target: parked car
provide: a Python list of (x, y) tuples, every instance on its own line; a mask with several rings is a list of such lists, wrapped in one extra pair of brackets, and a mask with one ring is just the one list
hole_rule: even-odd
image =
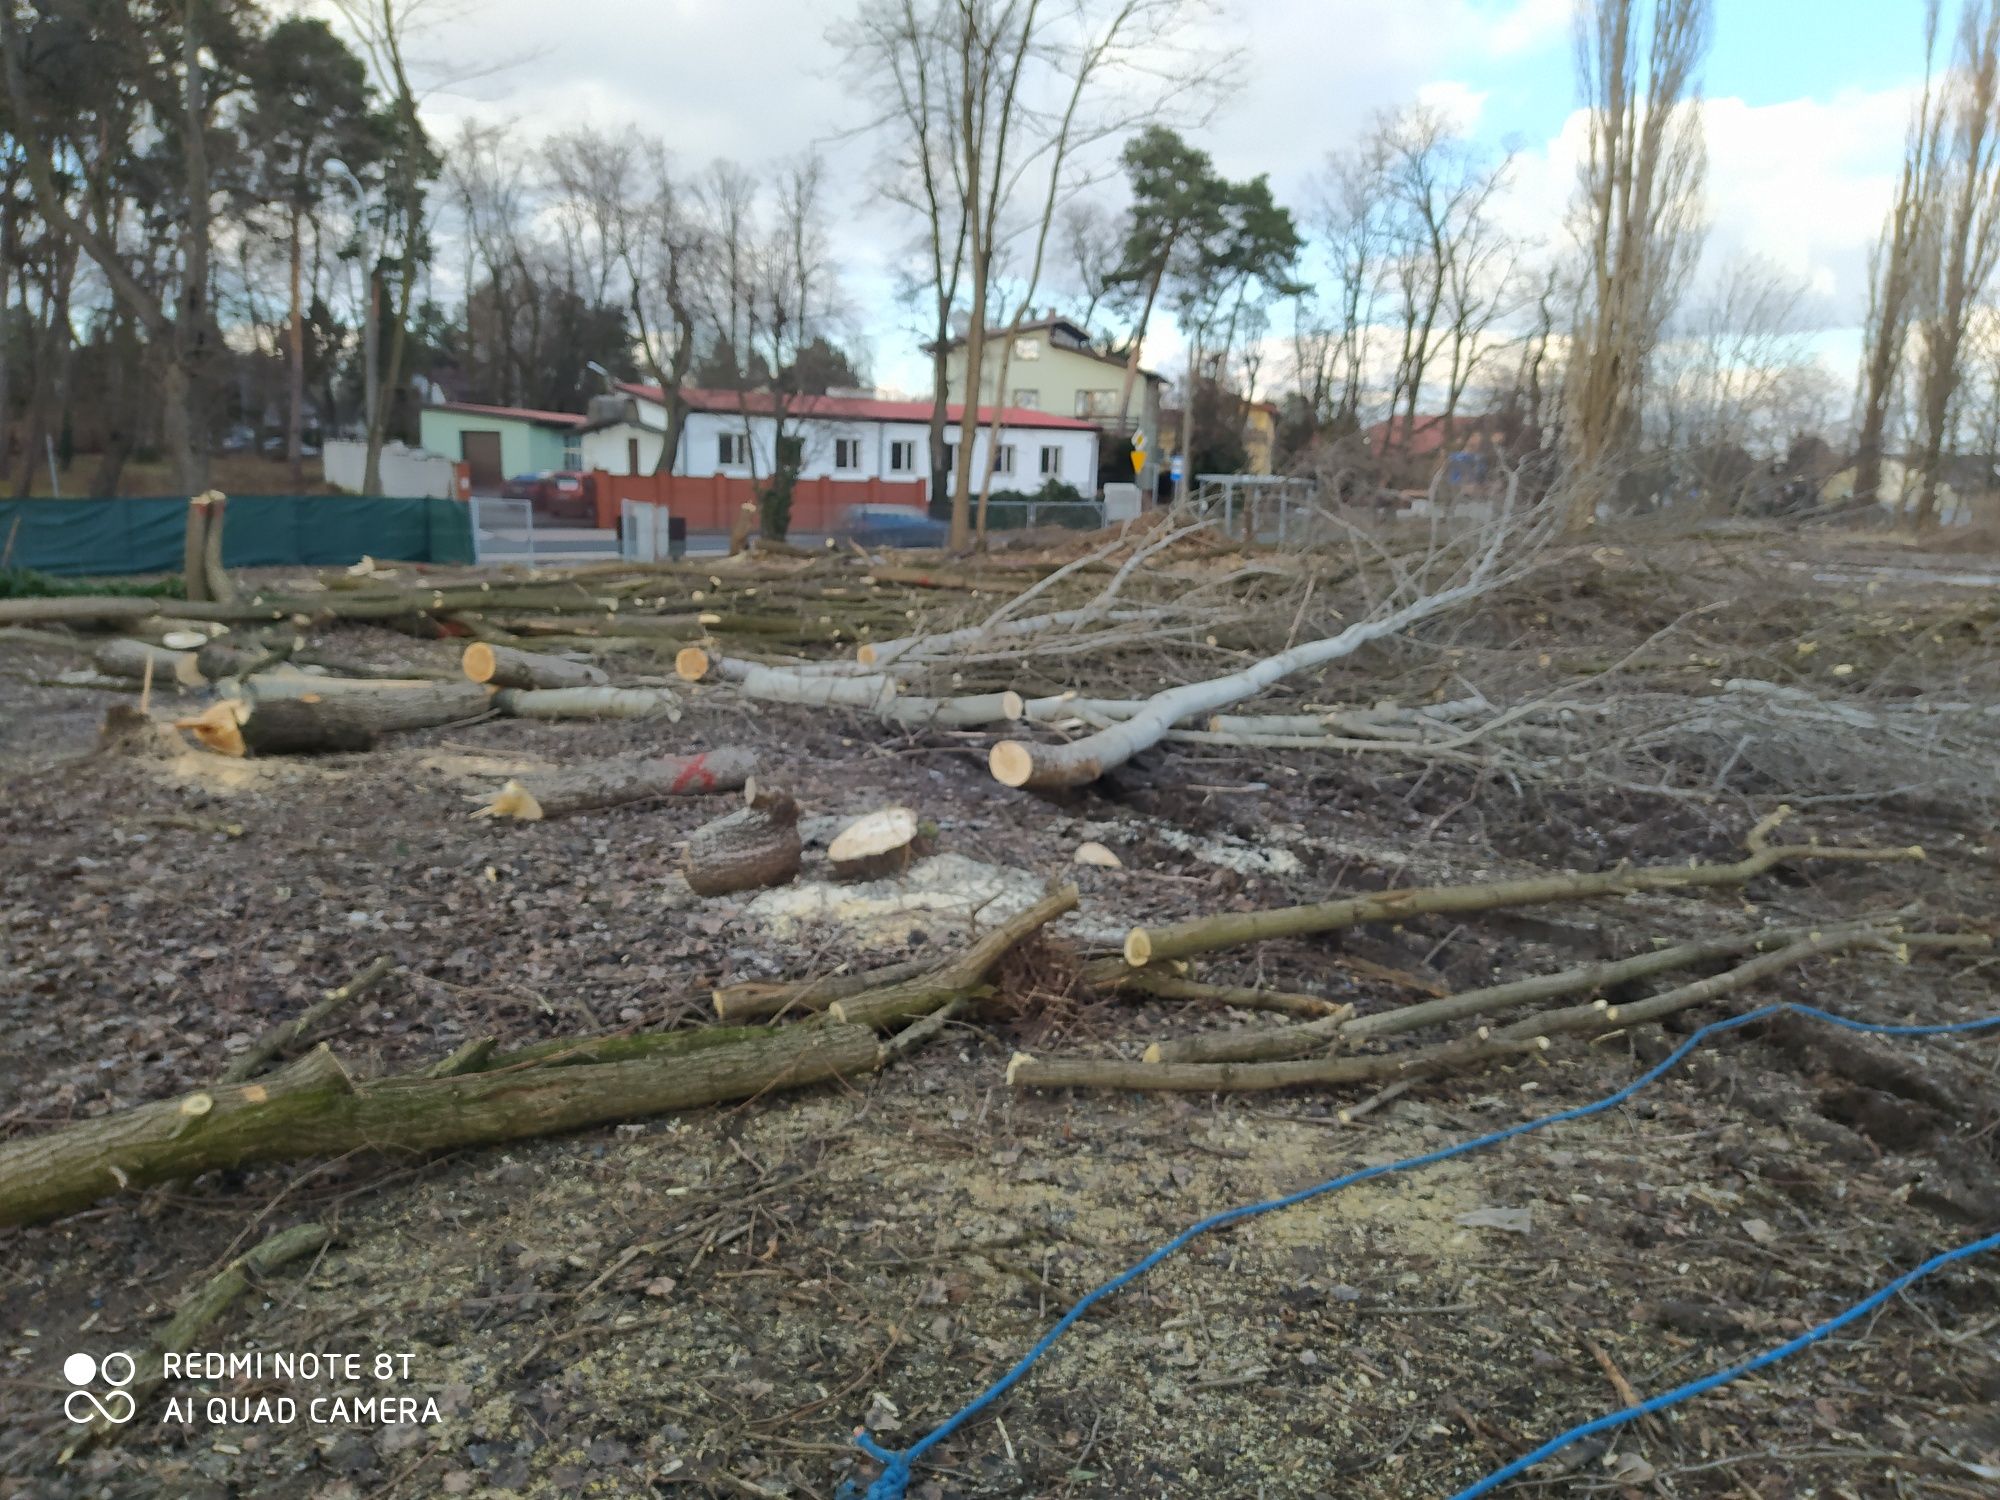
[(908, 548), (944, 547), (949, 540), (949, 526), (918, 509), (882, 503), (860, 503), (848, 507), (839, 529), (839, 536), (865, 547)]
[(500, 492), (503, 498), (528, 499), (537, 513), (552, 519), (572, 520), (595, 527), (597, 516), (594, 479), (590, 474), (576, 471), (546, 471), (540, 473), (515, 476), (504, 483)]

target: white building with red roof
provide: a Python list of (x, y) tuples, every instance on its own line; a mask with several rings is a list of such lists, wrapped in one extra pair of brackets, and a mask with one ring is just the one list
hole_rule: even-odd
[[(791, 396), (784, 420), (785, 433), (800, 442), (800, 477), (807, 480), (928, 482), (930, 402), (883, 400), (869, 395)], [(774, 472), (778, 433), (771, 393), (699, 390), (683, 391), (688, 414), (670, 472), (679, 476), (764, 479)], [(1099, 429), (1089, 422), (1040, 410), (1009, 408), (1001, 412), (993, 490), (1038, 491), (1052, 478), (1093, 496), (1098, 462)], [(621, 409), (587, 424), (580, 435), (582, 466), (615, 475), (657, 472), (668, 422), (659, 387), (620, 382)], [(973, 458), (975, 476), (985, 461), (991, 408), (982, 408)], [(962, 408), (951, 406), (949, 440), (955, 445)], [(612, 403), (595, 403), (601, 413)]]

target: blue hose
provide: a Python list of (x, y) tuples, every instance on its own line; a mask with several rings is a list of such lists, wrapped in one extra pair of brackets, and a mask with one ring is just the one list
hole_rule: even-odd
[[(1433, 1165), (1562, 1123), (1588, 1118), (1617, 1107), (1662, 1077), (1713, 1036), (1789, 1012), (1855, 1032), (1879, 1036), (1922, 1037), (1972, 1033), (2000, 1027), (2000, 1016), (1967, 1022), (1922, 1026), (1895, 1026), (1856, 1021), (1812, 1006), (1784, 1001), (1701, 1026), (1658, 1063), (1616, 1091), (1584, 1105), (1538, 1117), (1417, 1156), (1352, 1172), (1291, 1194), (1223, 1211), (1197, 1222), (1118, 1275), (1086, 1294), (1011, 1368), (967, 1404), (907, 1449), (892, 1450), (875, 1443), (863, 1429), (854, 1436), (858, 1447), (885, 1467), (865, 1492), (865, 1500), (904, 1500), (916, 1461), (1008, 1392), (1093, 1305), (1117, 1292), (1203, 1233), (1315, 1199), (1383, 1176)], [(1952, 1262), (2000, 1248), (2000, 1234), (1938, 1255), (1823, 1325), (1755, 1358), (1657, 1396), (1639, 1407), (1618, 1411), (1578, 1426), (1453, 1497), (1460, 1500), (1484, 1494), (1577, 1439), (1663, 1409), (1783, 1359), (1873, 1310), (1912, 1282)], [(860, 1493), (852, 1479), (837, 1490), (837, 1500), (853, 1500)]]

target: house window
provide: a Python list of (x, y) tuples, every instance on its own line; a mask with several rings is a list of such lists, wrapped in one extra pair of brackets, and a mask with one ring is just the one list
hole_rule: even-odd
[(1062, 474), (1062, 448), (1057, 445), (1043, 445), (1040, 449), (1040, 473), (1045, 476), (1058, 477)]
[(1012, 357), (1020, 362), (1032, 362), (1039, 359), (1041, 348), (1039, 342), (1030, 337), (1017, 337), (1014, 342)]
[(891, 441), (889, 455), (890, 459), (889, 467), (892, 473), (909, 473), (915, 470), (916, 443), (912, 440)]
[(718, 464), (724, 467), (741, 466), (747, 463), (747, 435), (739, 433), (723, 433), (718, 435)]
[(1015, 444), (1001, 444), (997, 452), (994, 467), (995, 473), (1011, 475), (1015, 472)]
[(840, 470), (858, 470), (861, 466), (861, 441), (856, 438), (837, 438), (835, 442), (835, 469)]
[(1116, 408), (1118, 393), (1113, 390), (1078, 390), (1075, 396), (1075, 415), (1082, 418), (1092, 418), (1110, 415)]
[(958, 446), (954, 443), (946, 443), (944, 451), (944, 471), (949, 476), (956, 476), (958, 463)]
[(563, 439), (562, 468), (566, 471), (574, 472), (582, 470), (581, 438), (570, 434)]
[(1017, 388), (1013, 391), (1011, 404), (1019, 409), (1040, 410), (1040, 394), (1038, 388)]

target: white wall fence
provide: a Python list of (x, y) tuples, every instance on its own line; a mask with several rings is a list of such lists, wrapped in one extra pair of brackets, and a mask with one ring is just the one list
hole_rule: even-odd
[[(454, 468), (449, 458), (393, 441), (384, 445), (380, 461), (380, 495), (395, 498), (452, 498), (454, 493)], [(326, 482), (350, 493), (364, 493), (366, 442), (354, 440), (330, 440), (324, 444), (322, 457)]]

